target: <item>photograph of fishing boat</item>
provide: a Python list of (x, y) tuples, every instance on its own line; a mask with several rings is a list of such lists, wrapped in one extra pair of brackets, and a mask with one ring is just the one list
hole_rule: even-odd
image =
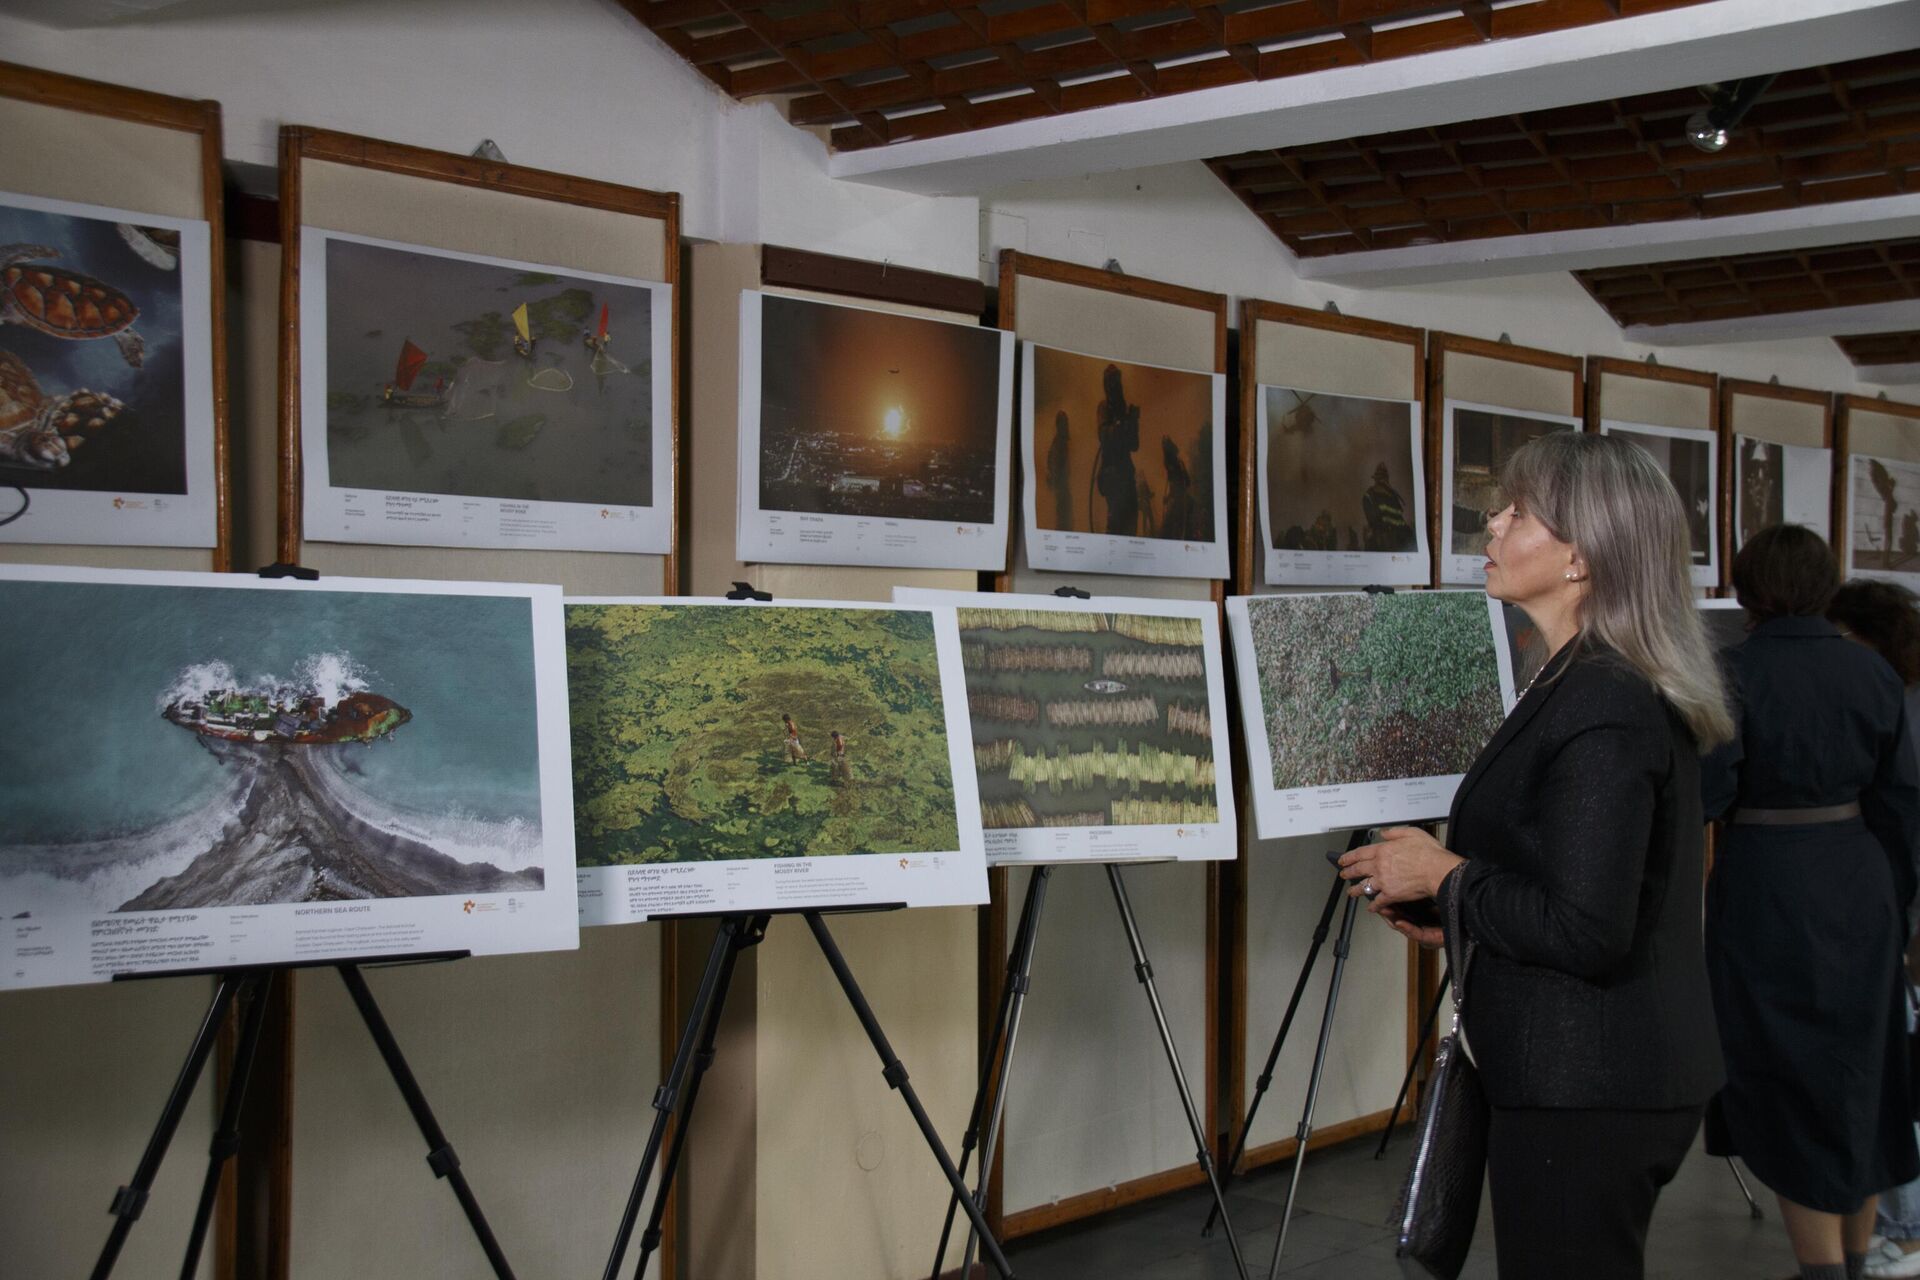
[(997, 490), (1004, 484), (998, 461), (1008, 386), (1002, 382), (1004, 335), (996, 329), (767, 294), (760, 297), (760, 351), (746, 354), (760, 366), (758, 413), (759, 503), (762, 510), (972, 524), (994, 522)]
[[(612, 515), (628, 520), (664, 507), (668, 432), (657, 432), (671, 371), (659, 356), (667, 339), (666, 286), (372, 241), (309, 229), (302, 273), (323, 277), (318, 332), (303, 331), (303, 412), (310, 478), (323, 478), (306, 536), (334, 540), (476, 542), (473, 522), (425, 521), (430, 536), (419, 536), (425, 503), (409, 509), (410, 530), (370, 513), (386, 506), (373, 495), (438, 495), (483, 501), (491, 545), (598, 546)], [(559, 504), (587, 511), (586, 539), (542, 536), (539, 520), (555, 514), (513, 504)]]

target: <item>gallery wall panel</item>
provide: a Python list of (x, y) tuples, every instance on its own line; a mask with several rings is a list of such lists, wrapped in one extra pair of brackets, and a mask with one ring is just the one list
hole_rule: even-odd
[[(230, 545), (227, 462), (227, 404), (221, 114), (218, 102), (171, 97), (0, 62), (0, 189), (31, 197), (135, 211), (208, 223), (208, 297), (203, 301), (210, 314), (211, 402), (215, 528), (212, 548), (79, 545), (0, 542), (0, 559), (17, 563), (74, 564), (146, 569), (224, 570), (229, 567)], [(101, 436), (139, 430), (142, 424), (122, 420), (103, 427)], [(54, 395), (70, 389), (48, 385), (44, 390)]]
[[(946, 1205), (948, 1188), (905, 1107), (882, 1080), (877, 1059), (804, 925), (797, 917), (776, 917), (764, 941), (742, 955), (718, 1039), (719, 1053), (690, 1136), (679, 1214), (687, 1274), (736, 1276), (746, 1280), (834, 1280), (846, 1274), (907, 1275), (924, 1266)], [(781, 599), (889, 600), (895, 585), (972, 590), (978, 577), (971, 571), (745, 563), (736, 559), (739, 443), (740, 294), (755, 289), (950, 321), (975, 317), (906, 299), (947, 297), (938, 280), (863, 269), (867, 264), (757, 245), (694, 246), (686, 275), (690, 342), (685, 543), (691, 594), (722, 595), (738, 580)], [(971, 1045), (975, 1023), (975, 910), (958, 908), (829, 918), (830, 925), (949, 1150), (956, 1153), (975, 1082)], [(698, 979), (711, 931), (701, 922), (668, 926), (681, 937), (673, 1009), (684, 1009)], [(836, 285), (831, 291), (782, 283), (794, 279)]]
[[(1842, 557), (1843, 576), (1888, 577), (1913, 589), (1920, 588), (1920, 555), (1909, 549), (1920, 545), (1920, 406), (1857, 395), (1843, 395), (1836, 399), (1834, 436), (1835, 480), (1835, 544)], [(1880, 459), (1879, 470), (1890, 474), (1877, 476), (1869, 459)], [(1875, 503), (1885, 503), (1880, 518), (1873, 515)]]
[[(1806, 487), (1817, 487), (1817, 493), (1785, 495), (1775, 492), (1778, 511), (1763, 503), (1764, 510), (1747, 513), (1747, 495), (1740, 489), (1747, 461), (1742, 454), (1742, 439), (1755, 443), (1744, 446), (1753, 451), (1762, 442), (1775, 447), (1771, 482), (1777, 491), (1788, 483), (1787, 473), (1802, 465), (1810, 471), (1819, 457), (1798, 450), (1831, 450), (1834, 424), (1834, 396), (1822, 391), (1741, 380), (1721, 379), (1719, 393), (1723, 461), (1720, 475), (1722, 547), (1728, 551), (1723, 584), (1731, 584), (1731, 561), (1747, 531), (1779, 518), (1813, 526), (1832, 542), (1835, 477), (1834, 457), (1829, 453), (1820, 477), (1805, 476)], [(1748, 530), (1739, 527), (1744, 516)]]
[[(83, 1275), (98, 1255), (111, 1221), (104, 1209), (115, 1188), (130, 1179), (214, 987), (206, 978), (183, 978), (118, 985), (9, 992), (0, 1002), (0, 1142), (10, 1157), (0, 1163), (0, 1238), (9, 1241), (9, 1266), (23, 1275)], [(218, 103), (165, 96), (0, 62), (0, 189), (29, 196), (208, 221), (214, 381), (218, 546), (205, 548), (0, 543), (0, 562), (202, 571), (226, 567), (225, 497), (224, 293), (220, 202), (221, 119)], [(177, 1274), (185, 1228), (191, 1221), (216, 1117), (210, 1071), (191, 1100), (175, 1139), (175, 1158), (163, 1166), (143, 1223), (132, 1234), (120, 1261), (123, 1274)], [(213, 1278), (228, 1264), (233, 1242), (230, 1201), (225, 1197), (196, 1274)], [(106, 430), (138, 429), (124, 420)]]
[[(1052, 880), (1037, 948), (1033, 990), (1023, 1019), (988, 1209), (1009, 1238), (1200, 1181), (1191, 1136), (1142, 991), (1132, 976), (1109, 885), (1093, 868), (1065, 868)], [(999, 322), (1023, 341), (1115, 360), (1212, 373), (1227, 372), (1227, 299), (1220, 295), (1008, 251), (1001, 256), (999, 283)], [(1222, 867), (1144, 866), (1125, 871), (1142, 934), (1194, 1098), (1209, 1136), (1219, 1129), (1215, 1044), (1220, 1010), (1216, 927)], [(1028, 567), (1021, 519), (998, 590), (1046, 594), (1066, 584), (1101, 595), (1220, 600), (1226, 584), (1204, 579), (1037, 571)], [(1026, 877), (996, 870), (978, 958), (981, 1008), (989, 1013), (996, 1004)], [(1218, 501), (1230, 501), (1233, 458), (1217, 473)], [(1028, 424), (1016, 420), (1016, 455), (1024, 456)], [(1124, 1059), (1135, 1069), (1112, 1071), (1109, 1064)], [(1043, 1132), (1057, 1141), (1031, 1140)]]
[[(1321, 853), (1345, 842), (1342, 834), (1266, 840), (1255, 837), (1251, 806), (1244, 806), (1245, 850), (1229, 890), (1228, 1079), (1219, 1125), (1234, 1140), (1307, 952), (1313, 929), (1334, 877)], [(1288, 593), (1263, 583), (1258, 552), (1264, 535), (1257, 507), (1257, 395), (1262, 384), (1389, 400), (1420, 401), (1425, 395), (1426, 334), (1420, 329), (1263, 301), (1246, 300), (1241, 314), (1241, 540), (1236, 579), (1238, 594)], [(1416, 975), (1405, 940), (1363, 918), (1357, 922), (1315, 1118), (1315, 1143), (1376, 1128), (1386, 1121), (1411, 1048), (1407, 1031)], [(1243, 1170), (1286, 1158), (1293, 1154), (1333, 960), (1330, 947), (1323, 948), (1274, 1078), (1248, 1139)], [(1426, 441), (1424, 456), (1429, 495), (1438, 461), (1434, 446)], [(1436, 502), (1428, 497), (1430, 538)]]
[[(664, 282), (678, 290), (678, 196), (290, 125), (281, 132), (282, 329), (281, 488), (283, 519), (280, 558), (333, 574), (562, 582), (570, 594), (662, 594), (677, 590), (676, 557), (598, 552), (399, 546), (306, 540), (303, 536), (299, 298), (301, 294), (300, 228), (304, 225), (438, 249), (548, 264), (565, 269)], [(669, 369), (654, 372), (672, 380), (671, 404), (678, 405), (678, 332)], [(678, 408), (653, 430), (674, 432)]]
[[(1725, 478), (1733, 454), (1722, 428), (1717, 374), (1668, 366), (1654, 362), (1595, 356), (1588, 358), (1586, 420), (1588, 431), (1603, 431), (1616, 424), (1662, 460), (1663, 469), (1675, 483), (1692, 522), (1694, 559), (1692, 569), (1694, 587), (1711, 591), (1727, 582), (1732, 558), (1725, 530)], [(1636, 425), (1652, 429), (1633, 433)]]
[(1718, 410), (1715, 374), (1611, 357), (1589, 357), (1587, 375), (1588, 408), (1594, 424), (1603, 419), (1691, 429), (1715, 430)]

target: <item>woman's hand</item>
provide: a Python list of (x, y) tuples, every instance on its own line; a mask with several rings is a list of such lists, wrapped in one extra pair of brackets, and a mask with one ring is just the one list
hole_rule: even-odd
[(1423, 948), (1429, 950), (1438, 950), (1445, 946), (1444, 930), (1439, 926), (1423, 926), (1404, 918), (1395, 907), (1372, 906), (1368, 909), (1377, 915), (1395, 930)]
[(1350, 883), (1349, 895), (1369, 898), (1369, 909), (1378, 914), (1383, 907), (1435, 897), (1445, 876), (1464, 860), (1443, 848), (1433, 837), (1419, 828), (1402, 826), (1384, 829), (1380, 842), (1347, 852), (1339, 860), (1340, 876)]

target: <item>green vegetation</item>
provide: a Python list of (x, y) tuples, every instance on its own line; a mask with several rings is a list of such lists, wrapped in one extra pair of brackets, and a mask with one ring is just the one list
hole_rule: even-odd
[(535, 340), (555, 340), (570, 343), (578, 342), (585, 322), (593, 310), (592, 294), (584, 288), (568, 288), (550, 297), (527, 304), (529, 329)]
[(501, 358), (501, 352), (507, 343), (512, 324), (502, 312), (489, 311), (474, 319), (457, 323), (452, 326), (453, 330), (461, 335), (470, 351), (479, 358), (491, 361)]
[[(578, 859), (581, 866), (957, 849), (959, 837), (931, 619), (920, 612), (753, 607), (569, 605), (568, 654)], [(830, 733), (837, 729), (847, 738), (851, 784), (833, 778)], [(781, 715), (792, 715), (808, 759), (790, 760)]]
[(1474, 592), (1404, 592), (1392, 595), (1272, 596), (1250, 602), (1249, 612), (1275, 787), (1280, 790), (1463, 773), (1497, 728), (1503, 716), (1493, 636), (1484, 597)]
[(558, 282), (562, 278), (555, 274), (542, 272), (522, 272), (513, 280), (514, 287), (529, 288), (540, 287)]
[(355, 393), (338, 391), (329, 391), (327, 395), (327, 407), (330, 416), (340, 414), (357, 416), (366, 413), (371, 406), (371, 397)]

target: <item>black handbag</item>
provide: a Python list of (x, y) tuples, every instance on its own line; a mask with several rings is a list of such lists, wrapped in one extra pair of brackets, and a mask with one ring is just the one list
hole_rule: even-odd
[(1404, 1275), (1414, 1280), (1456, 1280), (1465, 1263), (1477, 1223), (1486, 1163), (1489, 1110), (1476, 1066), (1468, 1055), (1462, 1033), (1463, 989), (1475, 947), (1460, 926), (1458, 892), (1449, 896), (1446, 942), (1451, 973), (1452, 1030), (1440, 1043), (1423, 1100), (1416, 1145), (1396, 1215), (1397, 1255)]

